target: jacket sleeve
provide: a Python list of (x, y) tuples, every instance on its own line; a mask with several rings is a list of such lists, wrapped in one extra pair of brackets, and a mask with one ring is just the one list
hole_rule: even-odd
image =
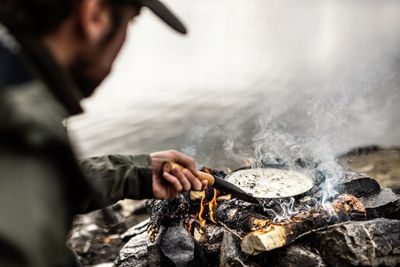
[(0, 266), (28, 266), (35, 267), (68, 266), (67, 259), (69, 254), (65, 242), (69, 227), (69, 205), (66, 201), (64, 189), (60, 171), (54, 167), (50, 160), (37, 154), (30, 154), (26, 152), (5, 152), (0, 150), (0, 168), (1, 172), (0, 183)]
[(106, 206), (125, 198), (134, 199), (144, 199), (153, 197), (152, 190), (152, 178), (151, 159), (149, 155), (138, 155), (134, 156), (128, 155), (105, 155), (107, 156), (96, 157), (85, 159), (79, 161), (82, 170), (89, 182), (101, 199), (103, 205)]

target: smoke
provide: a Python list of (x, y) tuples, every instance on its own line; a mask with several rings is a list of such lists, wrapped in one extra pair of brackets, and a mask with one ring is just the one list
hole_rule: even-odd
[[(247, 103), (230, 114), (217, 118), (215, 122), (208, 122), (200, 127), (195, 127), (187, 134), (187, 138), (182, 150), (194, 157), (203, 166), (224, 169), (228, 167), (242, 167), (245, 161), (250, 161), (254, 167), (261, 167), (267, 165), (284, 165), (290, 169), (297, 168), (297, 160), (302, 159), (317, 165), (310, 167), (324, 175), (324, 183), (320, 185), (323, 195), (317, 202), (313, 203), (313, 207), (320, 206), (332, 213), (329, 202), (338, 192), (334, 189), (344, 175), (344, 168), (335, 161), (338, 153), (343, 152), (343, 147), (351, 148), (362, 144), (363, 136), (379, 136), (390, 126), (390, 122), (385, 119), (399, 99), (398, 95), (381, 96), (376, 83), (365, 83), (368, 79), (362, 75), (357, 82), (353, 78), (351, 84), (341, 83), (335, 83), (319, 90), (312, 88), (303, 88), (294, 96), (287, 90), (276, 93), (273, 99), (266, 99), (263, 106), (257, 109), (250, 109), (252, 102)], [(275, 214), (274, 221), (279, 222), (299, 212), (298, 208), (294, 205), (294, 199), (280, 203), (281, 212)], [(246, 116), (236, 114), (246, 114), (239, 111), (247, 109)]]

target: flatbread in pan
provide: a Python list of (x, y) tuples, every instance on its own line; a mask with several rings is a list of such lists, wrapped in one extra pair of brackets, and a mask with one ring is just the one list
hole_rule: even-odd
[(299, 195), (311, 190), (314, 184), (314, 179), (310, 176), (297, 171), (268, 168), (257, 168), (255, 169), (248, 169), (240, 170), (230, 173), (226, 178), (226, 180), (241, 188), (241, 189), (255, 197), (260, 198), (276, 198), (289, 197)]

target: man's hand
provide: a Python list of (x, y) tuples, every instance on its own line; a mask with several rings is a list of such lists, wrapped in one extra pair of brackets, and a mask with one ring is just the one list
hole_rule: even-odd
[[(167, 150), (169, 151), (164, 151), (152, 153), (150, 155), (152, 162), (152, 172), (153, 170), (152, 182), (154, 198), (159, 199), (172, 199), (179, 193), (183, 191), (196, 190), (198, 191), (203, 190), (207, 187), (207, 181), (201, 181), (196, 178), (198, 175), (195, 163), (191, 157), (174, 150)], [(172, 174), (166, 172), (162, 173), (161, 166), (166, 161), (173, 161), (185, 167), (184, 170), (174, 169)]]

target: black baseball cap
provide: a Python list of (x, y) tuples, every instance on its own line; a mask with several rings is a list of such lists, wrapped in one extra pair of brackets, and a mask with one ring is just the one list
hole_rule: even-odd
[(178, 32), (182, 34), (186, 34), (187, 33), (187, 29), (186, 28), (183, 24), (170, 10), (167, 6), (158, 0), (131, 0), (134, 5), (136, 6), (143, 7), (147, 7), (162, 20), (172, 28), (176, 30)]

